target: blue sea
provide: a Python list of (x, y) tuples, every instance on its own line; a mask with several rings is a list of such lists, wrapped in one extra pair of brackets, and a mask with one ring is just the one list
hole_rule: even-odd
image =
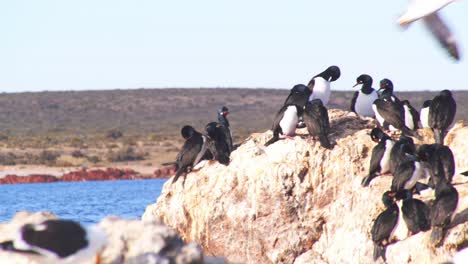
[(112, 215), (127, 219), (139, 219), (144, 212), (147, 205), (154, 203), (161, 192), (162, 187), (167, 179), (153, 179), (149, 180), (94, 181), (21, 184), (0, 185), (0, 222), (5, 222), (10, 220), (17, 211), (29, 211), (33, 212), (42, 211), (49, 211), (61, 218), (74, 220), (85, 224), (96, 223), (106, 216)]

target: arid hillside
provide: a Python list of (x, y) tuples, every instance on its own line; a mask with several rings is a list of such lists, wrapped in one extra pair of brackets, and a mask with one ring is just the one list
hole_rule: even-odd
[[(236, 142), (240, 142), (254, 132), (263, 132), (269, 129), (276, 113), (283, 103), (289, 91), (288, 89), (239, 89), (235, 88), (201, 89), (177, 89), (148, 89), (126, 90), (49, 92), (0, 94), (0, 164), (6, 165), (25, 164), (43, 164), (51, 166), (84, 166), (105, 165), (110, 162), (142, 162), (149, 166), (157, 166), (162, 162), (169, 161), (174, 158), (182, 142), (179, 130), (184, 125), (189, 124), (201, 131), (208, 122), (216, 120), (217, 109), (224, 105), (228, 107), (231, 113), (228, 117), (230, 121)], [(407, 92), (396, 94), (402, 99), (409, 99), (418, 110), (421, 106), (424, 100), (433, 98), (437, 92)], [(330, 108), (348, 109), (352, 96), (351, 92), (332, 92)], [(455, 91), (454, 95), (458, 103), (457, 120), (468, 121), (468, 105), (461, 102), (468, 101), (468, 91)]]

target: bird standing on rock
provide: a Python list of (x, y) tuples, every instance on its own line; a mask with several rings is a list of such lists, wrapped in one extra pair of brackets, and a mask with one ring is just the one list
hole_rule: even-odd
[(308, 131), (310, 136), (314, 137), (312, 138), (318, 137), (320, 142), (321, 146), (330, 150), (332, 147), (328, 138), (330, 128), (329, 121), (328, 112), (326, 108), (322, 103), (321, 99), (314, 99), (306, 104), (303, 117)]
[(370, 75), (365, 74), (361, 74), (357, 79), (357, 83), (353, 87), (360, 85), (360, 89), (354, 93), (351, 103), (350, 110), (361, 116), (374, 117), (374, 113), (372, 107), (373, 102), (378, 99), (378, 95), (374, 88), (372, 88), (372, 83), (373, 81)]
[(391, 81), (387, 79), (383, 79), (381, 82), (381, 90), (384, 90), (381, 95), (381, 98), (375, 100), (372, 105), (372, 108), (376, 118), (382, 128), (387, 129), (394, 130), (401, 130), (405, 135), (412, 136), (418, 136), (406, 126), (405, 121), (405, 112), (404, 107), (400, 100), (395, 96), (393, 94), (393, 85)]
[(225, 137), (228, 144), (229, 150), (232, 151), (233, 149), (233, 145), (232, 132), (227, 116), (229, 113), (228, 107), (224, 106), (218, 111), (218, 122), (224, 127), (225, 131)]
[(412, 138), (402, 135), (401, 135), (399, 139), (395, 143), (390, 153), (390, 157), (389, 172), (394, 175), (396, 169), (400, 163), (405, 161), (408, 157), (412, 157), (412, 155), (414, 155), (416, 151), (416, 147)]
[(433, 100), (427, 100), (425, 101), (424, 101), (423, 105), (420, 111), (420, 118), (422, 128), (430, 128), (429, 123), (429, 108), (432, 101)]
[(176, 163), (177, 169), (172, 183), (176, 182), (180, 176), (188, 172), (192, 168), (201, 160), (201, 156), (197, 162), (196, 160), (198, 156), (201, 152), (203, 146), (206, 139), (202, 134), (197, 131), (191, 126), (184, 126), (181, 130), (181, 134), (186, 140), (176, 158)]
[(286, 137), (291, 137), (295, 135), (295, 131), (299, 120), (299, 116), (301, 116), (303, 112), (303, 108), (297, 105), (294, 104), (290, 105), (284, 105), (277, 114), (274, 121), (272, 128), (273, 132), (273, 138), (266, 142), (265, 147), (279, 140), (280, 133)]
[(390, 172), (390, 154), (395, 142), (386, 134), (379, 128), (373, 128), (370, 135), (372, 140), (378, 144), (373, 148), (369, 168), (369, 172), (367, 176), (362, 179), (361, 185), (364, 187), (368, 186), (373, 179), (379, 175)]
[(452, 152), (448, 146), (440, 145), (442, 144), (435, 144), (424, 144), (420, 146), (417, 151), (417, 155), (423, 160), (427, 162), (431, 168), (431, 176), (429, 180), (429, 185), (433, 188), (435, 187), (436, 177), (440, 179), (445, 179), (450, 184), (455, 173), (455, 161), (454, 156)]
[(407, 127), (411, 130), (417, 130), (419, 127), (419, 114), (417, 110), (412, 106), (408, 100), (404, 100), (402, 101), (404, 112), (404, 118), (406, 127)]
[(458, 204), (459, 195), (457, 190), (451, 184), (447, 182), (443, 179), (436, 182), (435, 197), (436, 197), (431, 209), (431, 221), (432, 231), (430, 239), (432, 244), (435, 246), (439, 246), (442, 242), (446, 232), (452, 220), (453, 215), (457, 208)]
[(16, 236), (13, 240), (0, 242), (0, 250), (4, 250), (35, 257), (43, 263), (58, 263), (67, 264), (81, 263), (84, 261), (88, 261), (95, 258), (97, 263), (100, 263), (100, 254), (107, 242), (106, 233), (95, 225), (85, 228), (76, 222), (68, 220), (47, 220), (39, 224), (27, 224), (21, 227)]
[(308, 87), (312, 93), (309, 98), (309, 102), (315, 99), (320, 99), (325, 107), (327, 106), (331, 92), (330, 83), (337, 80), (340, 76), (341, 72), (338, 66), (329, 66), (326, 70), (319, 74), (318, 74), (311, 79), (308, 85)]
[(429, 111), (428, 116), (429, 126), (432, 130), (434, 134), (435, 142), (440, 144), (444, 144), (444, 139), (447, 133), (448, 128), (450, 127), (454, 120), (456, 112), (456, 103), (452, 96), (452, 93), (448, 90), (442, 90), (438, 96), (434, 97), (429, 107)]
[(385, 254), (386, 250), (386, 246), (390, 243), (391, 237), (393, 233), (396, 229), (398, 225), (399, 209), (397, 205), (394, 200), (394, 196), (391, 192), (387, 191), (382, 195), (382, 201), (386, 208), (382, 213), (380, 213), (374, 221), (371, 231), (372, 240), (374, 243), (373, 259), (376, 261), (381, 257), (386, 263), (386, 258)]
[(430, 223), (430, 208), (422, 201), (418, 199), (413, 199), (411, 191), (403, 191), (396, 194), (395, 198), (403, 200), (401, 208), (403, 218), (411, 235), (417, 234), (421, 231), (425, 232), (429, 230), (431, 226)]

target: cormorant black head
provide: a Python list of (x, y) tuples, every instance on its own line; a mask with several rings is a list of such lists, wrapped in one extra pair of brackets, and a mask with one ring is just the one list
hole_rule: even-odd
[(391, 90), (389, 91), (393, 92), (393, 85), (392, 81), (386, 78), (380, 81), (380, 89), (385, 90)]
[(184, 126), (181, 130), (181, 134), (184, 139), (188, 139), (192, 137), (194, 135), (195, 131), (195, 130), (192, 126), (188, 125)]
[(366, 74), (361, 74), (356, 80), (356, 84), (352, 87), (358, 86), (356, 85), (362, 84), (367, 86), (371, 86), (373, 81), (372, 77)]
[(382, 140), (385, 136), (388, 137), (380, 128), (376, 127), (372, 129), (370, 135), (371, 136), (371, 140), (377, 143), (378, 142)]
[(317, 75), (316, 77), (321, 77), (330, 82), (332, 82), (338, 79), (339, 78), (341, 73), (339, 67), (337, 66), (330, 66), (323, 72)]
[(309, 90), (310, 89), (306, 86), (302, 84), (297, 84), (291, 89), (291, 93), (307, 93)]
[(430, 106), (432, 102), (432, 100), (428, 100), (424, 101), (424, 102), (422, 107), (425, 108)]
[(382, 200), (383, 204), (387, 207), (389, 207), (394, 204), (394, 201), (395, 193), (390, 191), (386, 191), (382, 196)]
[(227, 107), (226, 106), (222, 106), (218, 111), (219, 116), (220, 115), (227, 116), (229, 113), (229, 111)]
[(440, 96), (448, 97), (452, 97), (452, 93), (448, 90), (444, 90), (440, 92)]

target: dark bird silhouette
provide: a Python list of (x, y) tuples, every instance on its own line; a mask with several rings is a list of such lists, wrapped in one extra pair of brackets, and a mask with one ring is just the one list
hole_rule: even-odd
[(401, 208), (403, 218), (411, 235), (417, 234), (421, 231), (424, 232), (429, 230), (431, 226), (430, 221), (430, 209), (422, 200), (416, 199), (412, 197), (412, 191), (403, 191), (396, 194), (396, 199), (401, 199), (403, 200)]
[(390, 165), (389, 169), (391, 174), (394, 174), (396, 169), (399, 164), (400, 163), (410, 158), (412, 159), (412, 155), (414, 155), (416, 150), (416, 147), (412, 138), (401, 135), (399, 139), (395, 143), (390, 153)]
[(318, 137), (320, 142), (321, 146), (330, 150), (332, 147), (328, 138), (330, 127), (329, 121), (328, 112), (326, 108), (320, 99), (313, 99), (312, 101), (306, 104), (303, 117), (308, 131), (310, 136), (314, 137), (312, 138)]
[(431, 209), (431, 221), (432, 231), (430, 239), (432, 244), (435, 246), (439, 246), (442, 242), (446, 232), (451, 222), (454, 213), (457, 207), (458, 203), (459, 196), (457, 190), (451, 184), (447, 182), (443, 179), (439, 180), (441, 181), (436, 182), (435, 193), (435, 197), (436, 197)]
[(455, 173), (455, 163), (454, 156), (452, 152), (449, 147), (440, 144), (434, 143), (436, 144), (424, 144), (419, 147), (417, 153), (418, 157), (425, 161), (430, 166), (431, 176), (429, 180), (429, 186), (433, 188), (435, 187), (435, 182), (434, 177), (442, 178), (451, 183), (453, 177)]
[[(204, 144), (205, 139), (203, 138), (202, 134), (197, 131), (191, 126), (184, 126), (181, 130), (181, 134), (186, 140), (176, 158), (176, 164), (177, 170), (172, 183), (176, 182), (180, 176), (188, 172), (196, 165), (195, 160), (196, 162), (197, 157), (200, 153)], [(197, 163), (200, 161), (198, 159)]]
[(210, 152), (215, 160), (216, 160), (222, 164), (228, 165), (230, 160), (230, 151), (226, 137), (226, 133), (223, 126), (216, 122), (211, 122), (206, 125), (205, 129), (207, 134), (208, 139), (206, 142), (207, 147)]
[(440, 144), (444, 144), (444, 139), (451, 124), (453, 123), (456, 112), (456, 103), (452, 96), (452, 93), (448, 90), (442, 90), (440, 94), (433, 99), (430, 105), (429, 110), (429, 124), (434, 134), (435, 141)]
[(386, 208), (383, 212), (379, 214), (375, 220), (371, 230), (372, 240), (374, 243), (373, 259), (376, 261), (381, 257), (386, 262), (386, 247), (390, 242), (391, 236), (398, 224), (399, 210), (398, 206), (395, 202), (391, 192), (388, 191), (383, 194), (382, 201), (386, 207)]
[(233, 150), (233, 145), (232, 132), (227, 116), (229, 113), (228, 107), (224, 106), (218, 110), (218, 121), (224, 128), (225, 136), (229, 149), (230, 152), (234, 151)]

